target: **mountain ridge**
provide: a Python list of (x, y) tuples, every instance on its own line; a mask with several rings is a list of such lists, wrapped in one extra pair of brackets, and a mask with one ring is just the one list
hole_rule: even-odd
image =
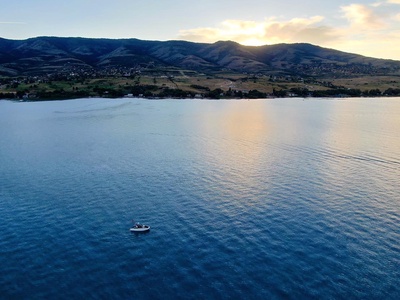
[(151, 41), (132, 38), (128, 39), (119, 39), (45, 36), (20, 40), (13, 40), (0, 38), (0, 76), (21, 76), (40, 75), (68, 71), (72, 69), (91, 69), (114, 68), (140, 69), (144, 66), (160, 69), (167, 68), (185, 69), (203, 73), (225, 70), (236, 72), (270, 75), (277, 74), (283, 74), (305, 76), (327, 76), (346, 77), (358, 75), (400, 75), (400, 61), (367, 57), (360, 55), (322, 47), (306, 43), (284, 44), (257, 46), (245, 46), (232, 41), (220, 41), (213, 43), (198, 43), (180, 40), (160, 41)]

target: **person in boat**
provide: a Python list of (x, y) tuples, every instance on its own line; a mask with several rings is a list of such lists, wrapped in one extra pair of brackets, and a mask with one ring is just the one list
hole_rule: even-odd
[(134, 222), (134, 220), (131, 221), (134, 223), (133, 229), (134, 228), (142, 228), (142, 225), (138, 222)]

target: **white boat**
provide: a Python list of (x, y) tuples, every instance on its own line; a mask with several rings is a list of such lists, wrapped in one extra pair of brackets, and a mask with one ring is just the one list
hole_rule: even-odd
[(130, 231), (133, 232), (145, 232), (150, 230), (150, 226), (146, 225), (142, 225), (142, 224), (136, 223), (132, 228), (131, 226)]

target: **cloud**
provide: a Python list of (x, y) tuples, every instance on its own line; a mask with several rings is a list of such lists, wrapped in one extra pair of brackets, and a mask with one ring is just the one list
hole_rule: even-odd
[(400, 21), (400, 13), (396, 4), (400, 4), (400, 0), (381, 0), (370, 5), (352, 4), (339, 7), (337, 11), (340, 15), (320, 16), (314, 16), (306, 18), (295, 18), (286, 20), (281, 18), (271, 17), (259, 22), (244, 20), (226, 20), (213, 27), (209, 27), (181, 30), (178, 38), (199, 42), (214, 42), (220, 40), (232, 40), (245, 45), (258, 45), (286, 43), (306, 42), (322, 46), (373, 57), (384, 58), (400, 59)]
[(0, 21), (0, 24), (15, 25), (24, 25), (27, 23), (23, 22), (4, 22)]
[(290, 42), (307, 42), (321, 44), (329, 41), (336, 40), (338, 37), (334, 29), (328, 26), (320, 25), (324, 18), (320, 16), (315, 16), (308, 19), (300, 18), (296, 18), (286, 22), (268, 22), (265, 27), (265, 38), (271, 39), (275, 41)]
[(180, 38), (188, 40), (206, 42), (214, 42), (218, 40), (233, 40), (246, 45), (257, 45), (279, 43), (306, 42), (320, 44), (328, 41), (335, 40), (338, 38), (333, 28), (319, 24), (325, 19), (321, 15), (308, 18), (296, 18), (286, 21), (280, 21), (275, 18), (270, 18), (260, 22), (240, 20), (226, 20), (222, 22), (216, 27), (199, 28), (180, 31)]
[(341, 7), (341, 11), (344, 13), (344, 17), (348, 20), (351, 26), (356, 27), (361, 27), (365, 29), (380, 29), (385, 27), (385, 23), (382, 17), (378, 14), (371, 8), (365, 5), (359, 4), (353, 4)]

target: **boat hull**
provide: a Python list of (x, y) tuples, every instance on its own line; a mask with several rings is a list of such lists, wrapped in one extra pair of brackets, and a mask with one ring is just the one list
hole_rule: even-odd
[(133, 232), (146, 232), (150, 230), (150, 226), (145, 225), (142, 227), (134, 227), (130, 228), (130, 231)]

